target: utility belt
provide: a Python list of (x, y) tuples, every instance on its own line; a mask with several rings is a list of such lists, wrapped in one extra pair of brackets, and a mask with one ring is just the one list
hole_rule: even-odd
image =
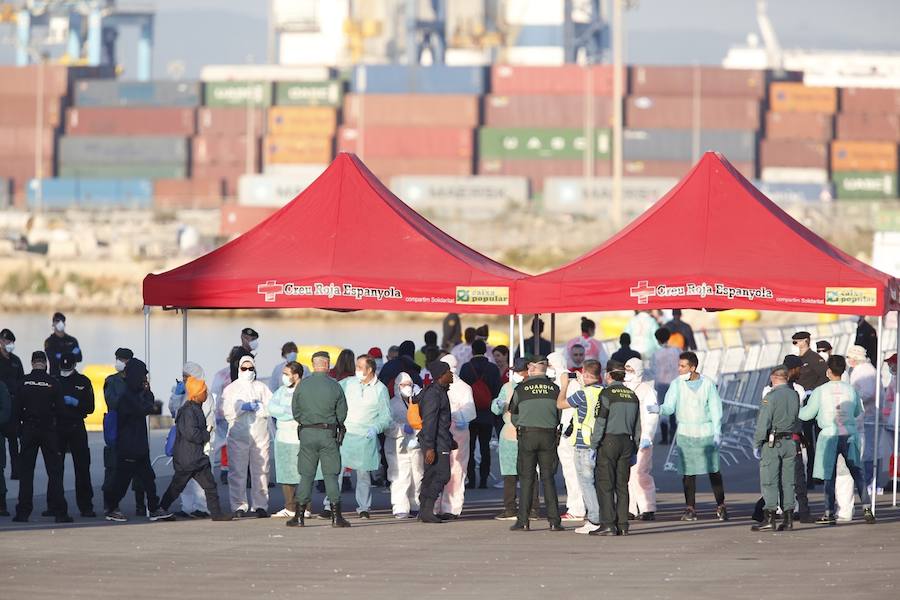
[(336, 430), (337, 426), (336, 424), (326, 424), (321, 423), (317, 424), (299, 424), (298, 429), (319, 429)]
[(338, 445), (341, 445), (346, 433), (346, 428), (340, 424), (329, 424), (320, 423), (316, 424), (298, 424), (298, 439), (302, 429), (314, 429), (327, 430), (333, 432), (333, 435)]
[(547, 428), (527, 426), (521, 426), (516, 429), (519, 434), (526, 433), (548, 433), (557, 432), (559, 428), (555, 427), (551, 428)]

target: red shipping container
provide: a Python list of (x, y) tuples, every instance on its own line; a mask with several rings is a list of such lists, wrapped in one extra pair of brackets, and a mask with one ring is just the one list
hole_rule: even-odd
[(703, 96), (747, 97), (760, 99), (765, 97), (766, 89), (766, 81), (765, 70), (741, 70), (710, 66), (685, 67), (665, 66), (636, 66), (631, 68), (631, 94), (636, 96), (657, 95), (692, 96), (696, 94)]
[[(191, 178), (199, 180), (221, 180), (223, 184), (223, 193), (226, 198), (236, 197), (238, 188), (238, 179), (245, 174), (245, 170), (243, 166), (231, 165), (197, 165), (192, 167), (191, 172)], [(254, 165), (254, 173), (259, 172), (258, 165)]]
[(196, 128), (195, 110), (191, 108), (143, 108), (121, 107), (91, 107), (87, 108), (69, 108), (66, 112), (66, 135), (107, 136), (126, 136), (130, 135), (187, 137), (194, 135)]
[[(524, 95), (514, 96), (490, 95), (485, 98), (485, 124), (494, 127), (585, 127), (585, 99), (583, 95)], [(610, 97), (594, 96), (594, 122), (597, 127), (612, 126), (613, 101)]]
[(828, 143), (798, 140), (775, 140), (765, 139), (760, 142), (760, 168), (773, 167), (791, 167), (828, 169), (829, 161)]
[(365, 161), (366, 166), (383, 182), (388, 183), (391, 177), (402, 175), (433, 175), (466, 176), (473, 174), (473, 161), (469, 158), (373, 158)]
[[(24, 184), (29, 180), (35, 177), (35, 161), (33, 156), (22, 156), (15, 158), (5, 158), (0, 161), (0, 177), (9, 178), (14, 180), (20, 184)], [(42, 160), (43, 178), (54, 177), (54, 161), (49, 157)]]
[[(37, 142), (35, 129), (26, 127), (18, 128), (10, 128), (2, 127), (0, 131), (0, 161), (9, 158), (21, 158), (35, 155)], [(42, 156), (47, 159), (51, 159), (55, 154), (55, 132), (51, 129), (44, 129), (41, 134)]]
[[(13, 66), (0, 66), (0, 81), (4, 82), (0, 90), (0, 96), (33, 96), (37, 95), (38, 75), (43, 70), (43, 93), (47, 96), (54, 96), (58, 98), (68, 94), (70, 83), (76, 79), (109, 77), (111, 73), (111, 67), (73, 67), (47, 64), (43, 65)], [(1, 98), (0, 105), (7, 99)]]
[[(584, 161), (576, 159), (524, 159), (506, 160), (484, 159), (478, 163), (478, 174), (494, 175), (524, 176), (529, 178), (532, 193), (542, 193), (545, 177), (557, 176), (580, 177), (584, 176)], [(611, 161), (596, 161), (593, 176), (598, 177), (607, 177), (611, 175)]]
[(900, 89), (845, 88), (840, 90), (840, 111), (845, 113), (900, 114)]
[[(235, 165), (242, 168), (246, 163), (248, 148), (246, 135), (207, 135), (192, 138), (192, 161), (195, 166), (204, 165)], [(258, 165), (260, 158), (261, 138), (255, 136), (250, 144), (250, 148), (253, 164)]]
[(699, 117), (699, 127), (706, 129), (758, 130), (760, 126), (760, 100), (752, 98), (698, 97), (696, 103), (692, 96), (656, 96), (634, 96), (627, 98), (625, 109), (625, 122), (627, 126), (638, 128), (658, 128), (689, 129), (694, 126), (695, 114)]
[[(0, 127), (36, 127), (37, 114), (37, 104), (34, 97), (14, 96), (0, 97)], [(62, 122), (62, 101), (58, 98), (46, 98), (43, 107), (43, 127), (52, 128), (58, 127)]]
[[(681, 179), (693, 168), (694, 164), (689, 161), (623, 161), (623, 167), (624, 177), (669, 177)], [(732, 163), (738, 171), (748, 179), (754, 179), (756, 175), (755, 164), (747, 162)]]
[(808, 140), (822, 142), (826, 142), (833, 138), (833, 116), (829, 114), (809, 112), (767, 112), (766, 117), (766, 132), (765, 137), (769, 139), (790, 140)]
[(248, 122), (252, 122), (253, 135), (259, 136), (265, 133), (266, 120), (265, 111), (259, 109), (249, 110), (245, 108), (216, 108), (202, 107), (197, 110), (197, 131), (199, 135), (214, 135), (218, 134), (237, 135), (245, 135), (248, 130)]
[(227, 204), (221, 208), (221, 218), (220, 235), (228, 237), (236, 236), (244, 233), (258, 224), (276, 212), (279, 208), (273, 207), (245, 206), (233, 204)]
[(843, 140), (900, 142), (900, 114), (841, 113), (837, 117), (837, 139)]
[[(491, 68), (490, 90), (494, 94), (517, 95), (515, 94), (532, 95), (546, 94), (551, 95), (573, 95), (584, 94), (588, 87), (588, 68), (578, 65), (568, 64), (557, 66), (526, 66), (496, 65)], [(611, 65), (595, 65), (591, 67), (593, 82), (593, 95), (612, 96), (613, 80), (613, 70)], [(628, 88), (628, 70), (626, 67), (623, 77), (624, 93)]]
[(446, 127), (367, 127), (362, 130), (341, 126), (338, 136), (338, 152), (351, 152), (361, 155), (365, 159), (386, 157), (468, 158), (473, 156), (474, 142), (473, 129)]
[(345, 125), (358, 125), (361, 116), (365, 127), (376, 126), (401, 126), (405, 127), (418, 126), (449, 126), (475, 128), (480, 124), (479, 96), (466, 95), (433, 95), (429, 94), (409, 95), (392, 94), (388, 95), (359, 94), (347, 94), (344, 99), (344, 109), (343, 116)]
[(159, 179), (154, 182), (154, 207), (164, 209), (193, 208), (218, 208), (222, 205), (223, 193), (223, 181), (219, 179), (202, 180), (194, 179)]

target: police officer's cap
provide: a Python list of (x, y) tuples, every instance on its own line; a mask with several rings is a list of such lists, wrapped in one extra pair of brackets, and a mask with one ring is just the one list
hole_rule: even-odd
[(833, 349), (832, 345), (827, 341), (821, 340), (816, 343), (816, 347), (817, 351), (822, 352), (828, 352)]
[(118, 348), (115, 352), (115, 358), (125, 360), (131, 360), (134, 356), (133, 351), (127, 348)]
[(66, 353), (61, 356), (60, 361), (60, 369), (73, 369), (76, 363), (75, 358), (71, 353)]
[(807, 340), (811, 338), (811, 334), (809, 332), (805, 331), (800, 331), (792, 335), (792, 340), (800, 340), (807, 339)]
[(541, 355), (533, 355), (529, 361), (529, 364), (542, 364), (549, 365), (547, 358)]
[(783, 362), (783, 366), (788, 370), (796, 368), (801, 368), (803, 364), (802, 360), (798, 356), (792, 355), (785, 355)]
[(787, 376), (788, 366), (781, 364), (783, 365), (778, 365), (774, 367), (770, 373), (771, 376), (777, 375), (786, 378)]
[(32, 353), (31, 360), (32, 364), (37, 362), (47, 364), (47, 356), (44, 351), (36, 351)]
[(446, 373), (450, 370), (450, 366), (445, 362), (438, 360), (428, 364), (428, 369), (431, 374), (434, 381), (436, 381), (442, 377)]
[(258, 338), (259, 334), (253, 329), (248, 327), (249, 328), (244, 328), (241, 333), (246, 336), (250, 337), (251, 338)]
[(15, 336), (11, 330), (7, 328), (3, 328), (5, 329), (0, 330), (0, 338), (13, 342), (16, 340)]
[(517, 372), (526, 371), (528, 368), (528, 361), (523, 357), (518, 357), (514, 359), (513, 367), (513, 371)]
[(324, 358), (330, 360), (330, 356), (328, 352), (326, 351), (318, 351), (314, 353), (313, 353), (311, 358), (313, 359), (320, 358)]

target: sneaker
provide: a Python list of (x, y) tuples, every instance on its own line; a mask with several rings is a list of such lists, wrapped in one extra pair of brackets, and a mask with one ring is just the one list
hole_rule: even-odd
[(684, 512), (680, 518), (681, 521), (697, 521), (698, 517), (695, 510), (692, 508), (687, 508)]
[(372, 518), (371, 517), (368, 511), (362, 511), (358, 514), (358, 518), (361, 519), (365, 520), (369, 520)]
[(655, 521), (655, 512), (650, 511), (652, 512), (645, 512), (640, 514), (639, 519), (639, 520), (644, 521)]
[(163, 520), (170, 521), (176, 520), (173, 514), (167, 510), (163, 510), (162, 508), (158, 508), (157, 510), (153, 511), (149, 514), (149, 521), (154, 522)]
[(70, 515), (66, 514), (60, 514), (62, 515), (57, 515), (55, 518), (55, 522), (58, 523), (72, 523), (75, 521), (74, 520)]
[(320, 519), (324, 520), (331, 521), (332, 517), (332, 511), (327, 509), (325, 509), (317, 515), (317, 518)]
[(836, 525), (836, 520), (834, 514), (829, 512), (825, 512), (820, 518), (815, 521), (817, 525), (818, 524), (830, 525), (831, 526)]
[(459, 515), (456, 515), (452, 513), (442, 513), (438, 515), (437, 515), (441, 520), (446, 521), (450, 521), (459, 519)]
[(509, 511), (505, 510), (493, 518), (496, 520), (500, 520), (502, 521), (507, 520), (517, 520), (517, 512)]
[(717, 507), (716, 514), (718, 521), (728, 521), (729, 519), (726, 506), (725, 505), (721, 505)]
[(576, 534), (589, 535), (593, 531), (601, 529), (601, 525), (595, 525), (589, 521), (585, 521), (584, 525), (574, 530)]
[(874, 524), (876, 521), (875, 515), (873, 513), (870, 507), (864, 509), (863, 518), (864, 516), (865, 523), (870, 524)]
[(106, 520), (116, 522), (127, 522), (128, 520), (126, 516), (122, 512), (118, 510), (107, 511), (105, 518)]
[(285, 508), (271, 515), (271, 518), (292, 518), (296, 515), (295, 511), (291, 511)]
[(255, 511), (255, 517), (258, 518), (269, 518), (269, 514), (265, 509), (261, 508), (257, 508)]
[(584, 516), (580, 517), (573, 515), (567, 512), (560, 516), (561, 521), (584, 521)]
[(211, 515), (209, 513), (199, 510), (197, 510), (190, 513), (191, 517), (198, 519), (209, 519)]
[(401, 520), (408, 519), (409, 517), (409, 513), (398, 513), (394, 514), (394, 519)]

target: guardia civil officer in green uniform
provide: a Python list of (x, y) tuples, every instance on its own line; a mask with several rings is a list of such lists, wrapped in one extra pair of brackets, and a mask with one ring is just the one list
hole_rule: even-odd
[(544, 487), (545, 501), (551, 531), (564, 531), (560, 518), (555, 478), (558, 463), (557, 448), (559, 440), (558, 431), (560, 416), (557, 404), (560, 389), (547, 375), (548, 362), (545, 357), (535, 356), (529, 365), (529, 376), (516, 387), (510, 402), (511, 420), (518, 432), (518, 450), (517, 471), (519, 475), (521, 488), (517, 521), (510, 530), (528, 530), (531, 507), (536, 477), (536, 467), (539, 466)]
[(333, 527), (351, 527), (341, 514), (339, 478), (341, 471), (340, 441), (348, 409), (346, 399), (340, 385), (328, 375), (330, 360), (327, 352), (319, 351), (312, 355), (313, 373), (297, 385), (292, 400), (293, 417), (298, 423), (299, 448), (298, 467), (300, 478), (296, 499), (295, 516), (287, 522), (288, 527), (304, 526), (304, 513), (310, 504), (312, 491), (317, 469), (320, 463), (327, 496), (331, 506)]
[(641, 405), (636, 393), (624, 385), (625, 365), (619, 361), (611, 360), (607, 362), (606, 385), (600, 393), (599, 400), (595, 407), (595, 422), (592, 434), (592, 445), (597, 451), (595, 478), (601, 512), (601, 528), (590, 532), (589, 535), (610, 536), (628, 534), (628, 518), (629, 498), (628, 485), (632, 463), (637, 451), (636, 443), (641, 438), (640, 410)]
[[(800, 406), (799, 394), (788, 384), (788, 370), (783, 364), (773, 369), (770, 375), (772, 389), (764, 398), (761, 404), (754, 439), (754, 454), (760, 461), (760, 480), (765, 503), (763, 523), (751, 526), (752, 531), (779, 531), (793, 528), (793, 508), (795, 504), (795, 462), (797, 458), (800, 424), (798, 417)], [(783, 495), (783, 522), (776, 526), (776, 515), (779, 502), (779, 482)]]

